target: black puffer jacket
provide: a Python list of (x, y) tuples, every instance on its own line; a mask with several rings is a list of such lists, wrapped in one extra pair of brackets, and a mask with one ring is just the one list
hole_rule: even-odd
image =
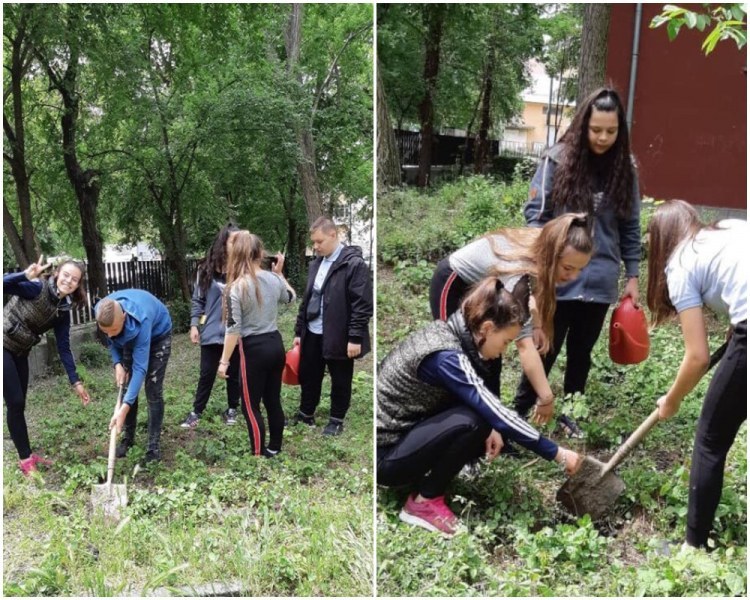
[[(362, 257), (362, 250), (357, 246), (344, 246), (339, 257), (331, 266), (323, 285), (323, 354), (326, 359), (347, 359), (347, 346), (348, 342), (362, 344), (362, 349), (359, 358), (365, 356), (371, 349), (368, 324), (373, 314), (373, 299), (370, 272)], [(323, 259), (319, 257), (310, 264), (306, 288), (300, 306), (295, 328), (295, 335), (303, 339), (307, 332), (307, 307), (312, 294), (314, 281)]]

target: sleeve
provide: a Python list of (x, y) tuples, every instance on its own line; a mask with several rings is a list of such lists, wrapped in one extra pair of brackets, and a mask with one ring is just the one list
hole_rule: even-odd
[(633, 201), (630, 217), (624, 220), (619, 220), (620, 251), (625, 267), (625, 271), (626, 277), (637, 277), (639, 273), (639, 264), (641, 256), (641, 241), (640, 218), (641, 200), (637, 175), (635, 172), (634, 177)]
[(151, 327), (147, 324), (141, 324), (140, 330), (134, 341), (132, 357), (133, 357), (131, 377), (128, 387), (122, 402), (132, 405), (137, 397), (145, 379), (149, 361), (151, 333)]
[(678, 313), (690, 308), (703, 307), (703, 302), (700, 290), (700, 286), (696, 285), (690, 272), (685, 269), (675, 265), (679, 265), (679, 256), (676, 252), (677, 259), (669, 262), (673, 265), (668, 265), (666, 274), (667, 284), (670, 300)]
[(549, 156), (545, 156), (534, 175), (531, 182), (528, 199), (524, 207), (524, 216), (528, 225), (535, 227), (541, 227), (555, 216), (551, 199), (552, 186), (556, 164)]
[(278, 299), (279, 303), (286, 304), (293, 302), (296, 298), (296, 294), (288, 288), (285, 282), (279, 275), (274, 273), (276, 277), (277, 282), (279, 289), (279, 294)]
[(490, 392), (474, 369), (466, 355), (457, 351), (440, 351), (429, 356), (423, 361), (418, 370), (418, 377), (427, 383), (446, 389), (452, 394), (479, 413), (504, 439), (509, 439), (549, 460), (555, 459), (559, 446), (543, 436), (514, 411), (504, 406), (496, 395)]
[(107, 344), (112, 358), (113, 366), (119, 363), (122, 363), (122, 354), (120, 349), (114, 344), (110, 338), (107, 338)]
[(233, 285), (227, 298), (227, 323), (225, 333), (227, 335), (237, 335), (241, 334), (242, 320), (242, 314), (241, 291), (238, 285)]
[(70, 345), (70, 314), (67, 312), (57, 319), (54, 328), (56, 343), (59, 355), (69, 379), (70, 383), (73, 384), (80, 380), (76, 369), (75, 362)]
[(348, 338), (350, 343), (359, 344), (367, 336), (368, 324), (373, 314), (373, 297), (369, 270), (364, 260), (357, 260), (356, 265), (349, 281), (349, 297), (351, 305), (348, 329)]
[(199, 284), (199, 278), (197, 275), (191, 302), (191, 320), (190, 327), (199, 326), (201, 316), (205, 313), (206, 299), (201, 290)]
[(25, 299), (35, 299), (43, 289), (43, 283), (39, 280), (35, 280), (29, 281), (26, 277), (25, 273), (22, 271), (15, 273), (6, 273), (3, 277), (3, 294), (20, 296)]

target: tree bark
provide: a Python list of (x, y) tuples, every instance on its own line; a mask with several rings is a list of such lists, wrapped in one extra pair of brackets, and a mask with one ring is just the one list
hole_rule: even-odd
[[(323, 214), (322, 201), (319, 189), (317, 176), (314, 141), (312, 133), (307, 124), (303, 124), (298, 127), (296, 136), (300, 154), (296, 167), (302, 195), (305, 203), (307, 218), (310, 225)], [(293, 3), (288, 21), (285, 38), (286, 44), (287, 72), (292, 76), (299, 60), (301, 41), (301, 27), (303, 16), (303, 5), (299, 3)], [(296, 79), (301, 83), (301, 75), (297, 75)]]
[(379, 186), (385, 188), (398, 186), (401, 182), (401, 161), (392, 124), (388, 110), (387, 102), (382, 80), (378, 68), (377, 79), (377, 125), (378, 129), (377, 148), (377, 169)]
[(425, 187), (429, 184), (432, 155), (432, 143), (434, 123), (434, 98), (439, 70), (440, 49), (446, 5), (434, 4), (423, 5), (423, 21), (428, 34), (425, 40), (425, 58), (423, 74), (424, 90), (424, 95), (419, 105), (420, 125), (420, 136), (421, 142), (417, 183), (418, 187)]
[(22, 89), (22, 82), (29, 65), (30, 44), (27, 35), (28, 22), (27, 17), (30, 7), (24, 6), (20, 10), (18, 29), (11, 41), (10, 90), (12, 98), (13, 114), (13, 122), (12, 126), (4, 112), (3, 119), (4, 132), (8, 141), (9, 152), (4, 153), (5, 160), (9, 163), (15, 186), (21, 224), (21, 234), (4, 202), (4, 232), (8, 237), (18, 265), (24, 268), (37, 259), (39, 251), (32, 220), (30, 192), (30, 178), (26, 164), (25, 147), (25, 134)]
[(579, 83), (577, 101), (579, 106), (586, 97), (597, 88), (605, 85), (605, 76), (607, 53), (607, 45), (611, 8), (610, 4), (585, 4), (583, 11), (581, 46), (579, 69)]
[(491, 105), (495, 60), (495, 56), (494, 39), (490, 39), (489, 43), (484, 79), (482, 98), (480, 126), (477, 138), (474, 160), (474, 174), (481, 174), (488, 155), (488, 136), (491, 120)]

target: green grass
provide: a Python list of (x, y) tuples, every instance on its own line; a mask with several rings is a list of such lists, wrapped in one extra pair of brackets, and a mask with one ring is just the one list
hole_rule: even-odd
[[(727, 460), (723, 492), (712, 538), (717, 549), (710, 554), (685, 550), (665, 557), (659, 552), (665, 541), (681, 543), (685, 533), (689, 471), (696, 424), (710, 377), (705, 377), (683, 403), (678, 415), (657, 425), (616, 471), (627, 486), (608, 518), (594, 525), (587, 517), (577, 520), (566, 513), (554, 498), (565, 478), (557, 466), (524, 451), (522, 460), (500, 459), (484, 465), (476, 480), (455, 479), (448, 491), (449, 502), (468, 528), (450, 541), (400, 522), (397, 516), (409, 490), (377, 488), (377, 576), (379, 596), (707, 596), (747, 595), (747, 426), (743, 425)], [(674, 378), (682, 358), (683, 344), (678, 325), (671, 323), (652, 331), (650, 358), (639, 365), (617, 366), (609, 360), (607, 324), (596, 346), (586, 395), (557, 402), (557, 409), (575, 417), (586, 433), (585, 442), (558, 441), (599, 458), (608, 458), (651, 411)], [(386, 265), (381, 260), (378, 275), (378, 352), (380, 361), (397, 342), (430, 319), (427, 297), (429, 278), (439, 256), (417, 254), (408, 258), (402, 256)], [(457, 202), (448, 218), (428, 194), (422, 198), (422, 221), (450, 229), (452, 222), (463, 222), (467, 203)], [(511, 405), (521, 368), (514, 347), (504, 358), (501, 390), (504, 403)], [(407, 237), (409, 217), (395, 211), (383, 217), (379, 212), (379, 233), (390, 230), (393, 240)], [(554, 390), (560, 395), (566, 358), (563, 350), (549, 377)], [(710, 347), (714, 350), (723, 340), (725, 325), (709, 317)], [(556, 439), (551, 425), (545, 428), (544, 433)], [(379, 199), (379, 205), (392, 206), (390, 199)], [(450, 185), (457, 198), (459, 182)]]
[[(223, 424), (220, 413), (226, 408), (225, 385), (218, 380), (203, 418), (195, 430), (187, 431), (178, 427), (191, 408), (199, 369), (199, 349), (190, 343), (187, 334), (176, 335), (165, 381), (165, 416), (162, 437), (163, 463), (133, 473), (145, 452), (147, 406), (143, 396), (135, 447), (116, 466), (115, 484), (126, 480), (129, 502), (119, 526), (106, 524), (90, 507), (91, 486), (100, 482), (106, 473), (107, 427), (116, 398), (110, 367), (85, 368), (87, 388), (96, 401), (84, 409), (61, 376), (35, 382), (30, 388), (26, 414), (33, 448), (56, 461), (33, 477), (25, 480), (16, 466), (17, 456), (5, 428), (4, 451), (4, 595), (96, 595), (145, 594), (221, 582), (252, 596), (370, 595), (372, 591), (372, 359), (356, 362), (353, 399), (344, 434), (336, 439), (320, 435), (329, 411), (327, 377), (316, 428), (290, 427), (285, 430), (283, 453), (273, 460), (252, 456), (244, 418), (231, 428)], [(291, 416), (298, 405), (300, 388), (283, 386), (284, 413)], [(295, 309), (290, 307), (279, 322), (286, 345), (291, 345)]]

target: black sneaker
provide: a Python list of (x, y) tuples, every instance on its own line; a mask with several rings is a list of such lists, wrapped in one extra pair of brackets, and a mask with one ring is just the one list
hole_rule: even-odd
[(292, 418), (291, 425), (293, 426), (301, 423), (311, 427), (315, 425), (315, 421), (314, 416), (307, 416), (300, 412), (299, 412)]
[(201, 415), (191, 411), (188, 415), (185, 420), (181, 425), (181, 428), (188, 429), (194, 429), (198, 425)]
[(328, 423), (323, 430), (323, 435), (333, 436), (337, 436), (342, 433), (344, 428), (342, 420), (330, 419), (329, 423)]
[(560, 415), (557, 419), (558, 425), (565, 436), (570, 439), (582, 439), (585, 437), (583, 432), (573, 419), (566, 415)]
[(116, 446), (116, 451), (115, 453), (117, 458), (125, 458), (129, 449), (133, 444), (133, 442), (127, 438), (123, 438), (121, 442)]
[(228, 408), (223, 414), (223, 419), (226, 425), (230, 426), (236, 424), (237, 420), (238, 411), (233, 408)]
[(146, 452), (144, 459), (144, 464), (148, 464), (154, 462), (161, 462), (161, 456), (159, 450), (153, 451), (150, 450)]
[(262, 452), (263, 456), (270, 459), (276, 457), (280, 454), (280, 450), (271, 450), (267, 448), (265, 448)]

